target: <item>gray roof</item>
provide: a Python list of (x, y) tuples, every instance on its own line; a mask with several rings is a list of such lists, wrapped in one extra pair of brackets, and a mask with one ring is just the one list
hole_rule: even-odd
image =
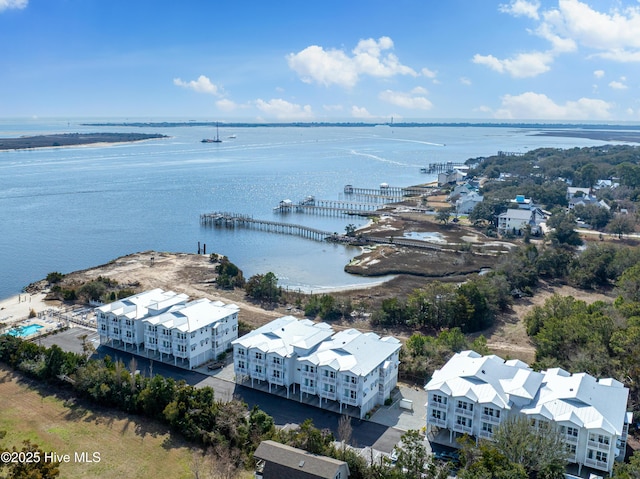
[(339, 471), (344, 470), (348, 475), (348, 463), (324, 456), (315, 455), (306, 451), (272, 441), (268, 440), (262, 442), (255, 451), (254, 457), (265, 461), (265, 475), (270, 464), (274, 464), (300, 473), (293, 475), (287, 474), (286, 477), (314, 477), (330, 479), (334, 479)]

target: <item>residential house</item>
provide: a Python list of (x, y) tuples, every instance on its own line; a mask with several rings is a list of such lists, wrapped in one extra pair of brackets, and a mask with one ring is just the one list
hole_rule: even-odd
[(188, 302), (188, 295), (154, 289), (96, 308), (97, 326), (101, 344), (127, 351), (131, 347), (138, 354), (164, 362), (171, 362), (177, 366), (195, 368), (217, 357), (231, 347), (231, 342), (238, 337), (238, 313), (239, 309), (236, 305), (202, 299)]
[(467, 174), (457, 169), (453, 169), (438, 174), (438, 186), (448, 185), (449, 184), (456, 183), (463, 180)]
[(579, 187), (567, 187), (567, 192), (566, 196), (567, 200), (571, 200), (573, 198), (577, 196), (586, 196), (591, 194), (591, 188)]
[(344, 406), (358, 407), (361, 418), (375, 406), (384, 403), (397, 383), (400, 343), (397, 339), (390, 337), (381, 338), (374, 333), (361, 333), (353, 328), (335, 333), (329, 325), (287, 316), (275, 320), (234, 341), (233, 346), (236, 379), (253, 387), (266, 383), (269, 392), (276, 392), (278, 388), (284, 388), (287, 398), (298, 392), (300, 401), (311, 396), (317, 397), (319, 407), (324, 407), (329, 400), (338, 405), (341, 412)]
[(256, 461), (256, 479), (347, 479), (350, 473), (348, 463), (332, 458), (318, 455), (270, 440), (261, 442), (254, 454)]
[(511, 208), (498, 216), (498, 220), (497, 229), (500, 234), (511, 233), (518, 235), (522, 235), (528, 224), (533, 234), (539, 234), (542, 230), (541, 225), (546, 219), (546, 215), (540, 208), (524, 209), (515, 209)]
[(491, 440), (498, 426), (508, 417), (527, 417), (534, 428), (555, 424), (565, 436), (570, 462), (611, 473), (615, 460), (623, 460), (631, 414), (626, 411), (629, 390), (612, 378), (598, 380), (585, 373), (571, 374), (559, 368), (538, 372), (534, 371), (524, 362), (517, 360), (505, 361), (496, 355), (482, 356), (472, 351), (464, 351), (454, 355), (443, 367), (435, 372), (425, 388), (428, 394), (427, 405), (427, 430), (440, 429), (449, 430), (450, 441), (463, 434)]
[(474, 191), (467, 194), (460, 196), (455, 203), (456, 212), (459, 214), (467, 214), (471, 213), (477, 204), (481, 203), (483, 200), (483, 196), (478, 194), (478, 193)]

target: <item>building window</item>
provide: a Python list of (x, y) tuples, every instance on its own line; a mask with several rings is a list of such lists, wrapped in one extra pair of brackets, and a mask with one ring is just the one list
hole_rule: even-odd
[(447, 404), (447, 397), (441, 396), (443, 395), (434, 394), (433, 397), (433, 402), (441, 404)]
[(237, 354), (240, 356), (245, 356), (245, 350), (241, 348), (240, 348), (237, 350)]
[(579, 429), (574, 427), (567, 427), (566, 430), (566, 435), (568, 436), (575, 437), (577, 438), (579, 433)]
[(472, 420), (469, 418), (462, 416), (456, 416), (456, 423), (459, 425), (470, 428), (472, 427)]
[(464, 401), (458, 400), (457, 405), (458, 408), (472, 412), (473, 410), (473, 405), (472, 403), (468, 403)]
[(601, 434), (590, 433), (589, 436), (589, 440), (593, 442), (596, 442), (600, 444), (609, 445), (610, 443), (610, 438), (607, 436), (599, 435)]
[(126, 337), (128, 338), (132, 338), (132, 333), (131, 331), (127, 331), (126, 333)]
[(485, 415), (497, 418), (500, 418), (500, 410), (498, 410), (488, 407), (484, 407), (483, 410), (483, 414), (485, 414)]
[(329, 378), (334, 379), (336, 375), (335, 371), (331, 370), (324, 370), (324, 376)]
[(243, 360), (239, 360), (237, 364), (238, 364), (238, 369), (240, 369), (244, 370), (246, 366), (245, 367), (245, 362)]
[(195, 351), (196, 350), (196, 346), (195, 344), (191, 346), (191, 351)]
[(353, 390), (351, 390), (350, 393), (350, 399), (355, 400), (357, 399), (357, 391)]
[(605, 464), (608, 460), (608, 456), (607, 452), (601, 451), (595, 451), (591, 449), (588, 449), (588, 453), (587, 456), (588, 458), (593, 460), (594, 458), (596, 461), (605, 462)]
[(262, 374), (262, 366), (260, 365), (256, 365), (255, 368), (255, 372), (259, 374)]
[(105, 324), (101, 324), (101, 329), (102, 331), (106, 331), (106, 329), (107, 329)]
[(272, 376), (275, 378), (280, 378), (281, 376), (281, 371), (279, 370), (275, 370), (272, 372)]
[(482, 425), (482, 431), (487, 432), (491, 434), (493, 434), (493, 426), (492, 424), (483, 422)]
[(313, 388), (315, 385), (315, 383), (313, 379), (304, 378), (304, 386), (307, 387)]
[(571, 458), (575, 457), (577, 449), (575, 444), (566, 444), (567, 451)]
[(281, 364), (281, 358), (276, 356), (277, 357), (273, 357), (273, 363), (279, 365)]
[(446, 421), (446, 412), (440, 410), (434, 409), (432, 412), (432, 417), (439, 420)]
[(330, 393), (334, 393), (335, 391), (335, 390), (334, 386), (326, 383), (324, 385), (324, 391)]
[(255, 359), (257, 360), (261, 360), (263, 359), (263, 355), (262, 352), (256, 352), (255, 355)]

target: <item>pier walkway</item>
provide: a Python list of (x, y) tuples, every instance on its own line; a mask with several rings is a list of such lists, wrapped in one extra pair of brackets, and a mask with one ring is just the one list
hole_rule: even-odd
[(363, 188), (355, 187), (352, 185), (345, 185), (344, 190), (345, 196), (374, 197), (384, 198), (391, 202), (403, 199), (408, 196), (419, 196), (431, 191), (431, 187), (427, 186), (396, 187), (383, 184), (378, 188)]
[(339, 214), (354, 215), (360, 215), (364, 213), (370, 213), (374, 212), (378, 209), (379, 205), (374, 203), (336, 200), (325, 200), (317, 199), (313, 196), (309, 196), (297, 203), (287, 200), (281, 201), (278, 206), (274, 207), (274, 211), (278, 213), (287, 213), (294, 212), (311, 213), (327, 215)]
[(248, 215), (225, 212), (212, 212), (214, 213), (202, 214), (200, 218), (201, 225), (209, 227), (222, 227), (231, 228), (240, 227), (257, 229), (269, 232), (294, 235), (321, 241), (329, 240), (334, 241), (338, 241), (341, 236), (334, 233), (300, 225), (295, 224), (255, 219)]
[(438, 173), (446, 172), (452, 170), (456, 168), (465, 166), (465, 163), (457, 163), (449, 161), (450, 162), (433, 163), (429, 163), (427, 166), (420, 169), (421, 173), (431, 174)]

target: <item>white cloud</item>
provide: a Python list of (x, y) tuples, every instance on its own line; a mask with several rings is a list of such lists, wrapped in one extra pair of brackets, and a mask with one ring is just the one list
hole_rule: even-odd
[(611, 81), (608, 85), (610, 88), (618, 90), (625, 90), (628, 88), (626, 84), (622, 82), (625, 80), (622, 81)]
[(612, 105), (602, 100), (586, 98), (581, 98), (576, 101), (569, 101), (563, 104), (558, 104), (545, 95), (532, 92), (528, 92), (518, 95), (506, 95), (502, 97), (501, 108), (494, 113), (495, 118), (506, 119), (536, 119), (559, 120), (598, 120), (610, 118), (610, 111)]
[(550, 70), (550, 65), (553, 61), (554, 57), (550, 52), (533, 52), (531, 53), (521, 53), (512, 58), (504, 59), (499, 59), (491, 55), (474, 55), (472, 61), (477, 64), (484, 65), (500, 73), (507, 73), (516, 78), (520, 78), (533, 77), (546, 72)]
[(524, 0), (512, 0), (510, 4), (502, 4), (499, 6), (499, 10), (504, 13), (507, 13), (517, 17), (520, 16), (525, 16), (537, 20), (539, 17), (538, 11), (540, 7), (540, 3), (537, 1), (532, 2)]
[(373, 118), (373, 114), (372, 116), (365, 107), (352, 106), (351, 111), (351, 113), (352, 117), (357, 118), (366, 119)]
[(26, 8), (28, 4), (28, 0), (0, 0), (0, 12), (10, 9), (22, 9)]
[(420, 96), (426, 93), (426, 90), (420, 88), (408, 93), (389, 90), (385, 90), (378, 95), (381, 100), (396, 106), (409, 109), (428, 110), (432, 108), (433, 104), (424, 96)]
[(305, 83), (316, 83), (326, 86), (334, 84), (345, 87), (350, 88), (356, 85), (362, 75), (366, 75), (379, 78), (387, 78), (397, 75), (403, 75), (418, 76), (412, 68), (401, 64), (398, 58), (392, 53), (386, 51), (393, 49), (393, 41), (388, 37), (382, 37), (378, 40), (372, 39), (360, 40), (358, 44), (352, 51), (351, 57), (343, 51), (334, 49), (326, 50), (322, 46), (312, 45), (297, 53), (292, 53), (287, 56), (288, 66), (296, 72)]
[(221, 99), (217, 101), (216, 100), (216, 105), (220, 110), (228, 112), (234, 111), (238, 109), (239, 107), (236, 103), (228, 99)]
[(604, 77), (605, 73), (605, 71), (603, 70), (595, 70), (593, 73), (596, 78), (600, 78)]
[(422, 68), (421, 72), (420, 72), (423, 76), (431, 79), (435, 79), (437, 75), (437, 71), (433, 71), (425, 67), (426, 68)]
[(339, 104), (335, 104), (337, 105), (323, 105), (323, 109), (327, 111), (335, 112), (336, 111), (343, 111), (343, 106)]
[(559, 0), (557, 8), (546, 11), (543, 15), (543, 24), (546, 29), (560, 36), (571, 39), (580, 45), (596, 51), (594, 55), (622, 62), (640, 61), (640, 11), (640, 7), (628, 6), (620, 9), (614, 8), (607, 12), (599, 12), (580, 0)]
[(314, 116), (310, 105), (301, 106), (282, 99), (274, 99), (266, 101), (259, 99), (254, 103), (258, 109), (267, 115), (281, 119), (310, 119)]
[(460, 83), (467, 86), (472, 85), (472, 81), (469, 78), (465, 77), (460, 77), (459, 82), (460, 80)]
[(220, 89), (214, 84), (210, 81), (210, 79), (203, 75), (202, 75), (197, 78), (199, 79), (186, 82), (176, 77), (173, 81), (174, 85), (178, 86), (195, 91), (199, 93), (211, 94), (216, 96), (220, 96)]

